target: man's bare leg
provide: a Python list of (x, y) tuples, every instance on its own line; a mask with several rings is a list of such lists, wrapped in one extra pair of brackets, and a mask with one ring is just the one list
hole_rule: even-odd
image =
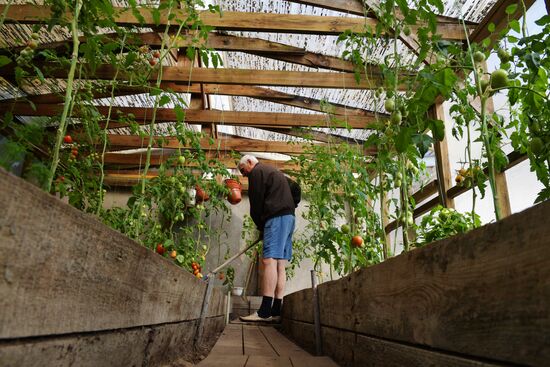
[(277, 260), (277, 281), (275, 290), (274, 295), (276, 299), (282, 299), (284, 295), (285, 288), (286, 282), (286, 270), (287, 260), (281, 259), (283, 260)]
[(278, 267), (277, 260), (270, 258), (262, 258), (262, 262), (264, 266), (264, 270), (263, 275), (261, 281), (262, 295), (269, 297), (274, 297), (275, 293), (275, 290), (278, 285)]

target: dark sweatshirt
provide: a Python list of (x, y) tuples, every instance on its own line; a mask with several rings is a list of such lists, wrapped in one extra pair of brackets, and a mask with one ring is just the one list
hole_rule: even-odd
[(250, 202), (250, 214), (259, 231), (263, 231), (266, 221), (271, 218), (295, 213), (295, 204), (285, 175), (275, 167), (258, 163), (252, 170), (249, 175), (249, 186), (248, 191)]

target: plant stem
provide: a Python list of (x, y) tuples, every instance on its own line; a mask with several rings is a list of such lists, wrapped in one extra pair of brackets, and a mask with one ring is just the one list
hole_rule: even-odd
[[(473, 172), (474, 172), (472, 164), (471, 138), (470, 125), (468, 121), (467, 123), (467, 152), (470, 171), (473, 178)], [(475, 181), (473, 181), (472, 184), (472, 218), (474, 218), (475, 212), (476, 200), (477, 196), (475, 188)]]
[(487, 157), (488, 172), (489, 176), (489, 180), (492, 192), (494, 205), (495, 216), (497, 221), (502, 218), (502, 214), (500, 204), (500, 200), (496, 188), (496, 172), (494, 162), (494, 156), (491, 145), (488, 126), (487, 127), (486, 104), (487, 97), (481, 95), (481, 113), (482, 117), (481, 122), (481, 130), (482, 139), (484, 144)]
[(388, 257), (388, 245), (386, 239), (384, 224), (384, 219), (387, 215), (385, 204), (384, 180), (384, 176), (382, 170), (382, 166), (379, 162), (378, 166), (379, 168), (379, 186), (380, 204), (381, 226), (381, 237), (383, 248), (383, 258), (385, 261)]
[(67, 123), (67, 118), (69, 110), (72, 105), (72, 94), (74, 77), (78, 59), (79, 43), (80, 43), (78, 35), (78, 21), (79, 15), (82, 5), (82, 0), (76, 0), (74, 15), (71, 21), (71, 30), (73, 41), (73, 48), (70, 69), (68, 74), (66, 92), (64, 100), (64, 107), (58, 128), (55, 145), (53, 151), (52, 162), (46, 188), (47, 192), (50, 192), (52, 183), (59, 161), (59, 151), (66, 131)]
[[(478, 70), (474, 67), (474, 79), (476, 83), (476, 87), (481, 103), (480, 113), (481, 119), (481, 137), (486, 150), (489, 178), (489, 180), (493, 196), (495, 215), (497, 222), (502, 217), (501, 213), (500, 202), (496, 190), (496, 185), (494, 161), (494, 155), (490, 143), (489, 133), (487, 124), (486, 107), (487, 97), (481, 87), (480, 79), (478, 74)], [(466, 37), (467, 46), (472, 65), (476, 66), (473, 55), (464, 19), (462, 19), (462, 23)]]
[[(105, 134), (101, 155), (100, 173), (99, 192), (99, 199), (98, 206), (95, 214), (99, 216), (103, 203), (104, 198), (103, 194), (104, 170), (104, 156), (106, 151), (107, 145), (107, 137), (106, 137), (109, 125), (111, 115), (113, 107), (115, 100), (115, 88), (118, 76), (120, 69), (120, 65), (118, 62), (117, 64), (111, 89), (110, 102), (106, 121), (104, 130)], [(121, 46), (120, 57), (122, 57), (125, 47), (124, 48), (127, 34), (125, 32), (122, 42)]]

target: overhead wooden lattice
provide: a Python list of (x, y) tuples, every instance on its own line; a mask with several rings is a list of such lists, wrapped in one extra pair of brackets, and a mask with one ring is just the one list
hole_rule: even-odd
[[(293, 72), (324, 73), (319, 85), (299, 81), (300, 86), (269, 81), (261, 83), (262, 72), (252, 73), (254, 78), (247, 87), (211, 84), (220, 80), (218, 75), (226, 75), (227, 71), (214, 72), (204, 71), (203, 75), (212, 74), (211, 78), (197, 79), (193, 86), (179, 92), (180, 97), (191, 104), (196, 95), (203, 92), (210, 96), (228, 94), (228, 104), (222, 104), (222, 108), (246, 113), (261, 112), (301, 115), (304, 121), (308, 121), (307, 115), (323, 115), (322, 104), (326, 101), (336, 105), (334, 113), (344, 120), (368, 121), (357, 116), (382, 111), (379, 101), (372, 90), (376, 86), (356, 85), (350, 73), (342, 73), (341, 70), (351, 71), (349, 64), (339, 61), (344, 47), (336, 42), (337, 34), (347, 28), (361, 28), (366, 21), (375, 24), (376, 19), (362, 16), (360, 10), (363, 6), (362, 1), (275, 1), (263, 0), (249, 1), (241, 0), (221, 1), (214, 1), (222, 8), (225, 17), (221, 20), (206, 14), (204, 18), (217, 24), (218, 30), (211, 36), (212, 47), (216, 47), (216, 41), (224, 60), (224, 68), (234, 70), (228, 72), (234, 74), (240, 69), (287, 72), (296, 80)], [(209, 122), (221, 125), (220, 132), (267, 140), (296, 140), (297, 133), (287, 134), (276, 125), (268, 129), (258, 129), (258, 124), (245, 123), (231, 126), (230, 112)], [(23, 95), (58, 93), (66, 87), (61, 79), (51, 79), (45, 86), (30, 82), (19, 91), (4, 79), (0, 79), (0, 98), (9, 99)], [(467, 21), (476, 22), (482, 19), (492, 6), (495, 1), (446, 2), (444, 16), (456, 17), (462, 15)], [(24, 24), (4, 24), (0, 30), (1, 39), (0, 48), (22, 46), (32, 31), (31, 26)], [(116, 106), (124, 107), (152, 107), (152, 99), (142, 91), (120, 91), (115, 99)], [(68, 42), (70, 35), (68, 30), (54, 27), (52, 32), (40, 31), (40, 43), (51, 45), (56, 42)], [(317, 128), (320, 132), (334, 134), (363, 141), (370, 133), (362, 129), (342, 129), (332, 130)], [(246, 17), (265, 17), (270, 25), (255, 28), (239, 22), (239, 12), (247, 12)], [(159, 44), (160, 38), (155, 39), (156, 35), (151, 28), (143, 27), (143, 40), (152, 45)], [(406, 60), (413, 60), (414, 54), (405, 43), (398, 41), (398, 50)], [(381, 58), (389, 51), (386, 44), (380, 42), (374, 56)], [(111, 99), (97, 94), (97, 105), (104, 106), (111, 104)], [(270, 54), (257, 52), (264, 47), (271, 47), (278, 52)], [(167, 57), (164, 66), (176, 66), (176, 60)], [(349, 3), (346, 11), (336, 11), (343, 3)], [(339, 84), (330, 83), (331, 73), (338, 78)], [(116, 6), (127, 6), (126, 1), (112, 1)], [(247, 39), (256, 46), (246, 51)], [(116, 128), (115, 133), (128, 134), (128, 130)], [(325, 24), (329, 18), (334, 21), (329, 29)], [(124, 16), (121, 21), (131, 21), (131, 17)], [(162, 134), (163, 128), (162, 123), (156, 130)], [(14, 4), (24, 4), (26, 1), (15, 1)], [(140, 1), (142, 3), (151, 6), (151, 2)], [(448, 24), (445, 19), (441, 17), (442, 24)], [(54, 103), (52, 94), (48, 103)], [(197, 68), (195, 78), (201, 74)], [(266, 93), (267, 97), (256, 94)], [(220, 104), (213, 103), (218, 109)], [(307, 4), (321, 5), (316, 7)]]

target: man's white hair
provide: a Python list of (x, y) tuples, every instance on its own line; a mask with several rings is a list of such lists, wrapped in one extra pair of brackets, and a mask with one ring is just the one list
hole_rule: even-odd
[(249, 159), (252, 163), (256, 164), (258, 163), (258, 159), (255, 156), (248, 154), (243, 156), (242, 157), (239, 162), (239, 165), (243, 164), (247, 164), (247, 162)]

